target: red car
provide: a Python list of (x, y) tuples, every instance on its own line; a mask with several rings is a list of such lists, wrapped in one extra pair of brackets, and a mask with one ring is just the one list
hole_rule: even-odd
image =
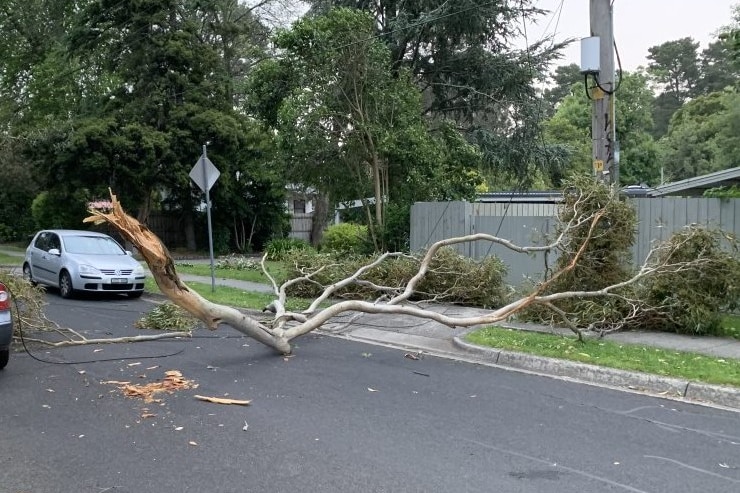
[(12, 321), (10, 292), (4, 284), (0, 282), (0, 369), (3, 369), (7, 364), (9, 360), (10, 350), (10, 346), (13, 334), (13, 325)]

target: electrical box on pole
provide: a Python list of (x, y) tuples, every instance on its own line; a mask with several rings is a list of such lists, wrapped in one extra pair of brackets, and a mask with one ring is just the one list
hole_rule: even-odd
[(600, 38), (597, 36), (586, 37), (581, 39), (581, 56), (580, 73), (587, 75), (598, 75), (600, 71)]
[[(615, 84), (614, 49), (612, 0), (590, 0), (590, 25), (591, 37), (582, 39), (581, 70), (589, 80), (587, 89), (592, 102), (592, 152), (593, 172), (596, 179), (610, 185), (618, 185), (618, 170), (615, 158), (616, 144), (614, 100)], [(598, 64), (594, 59), (598, 51)]]

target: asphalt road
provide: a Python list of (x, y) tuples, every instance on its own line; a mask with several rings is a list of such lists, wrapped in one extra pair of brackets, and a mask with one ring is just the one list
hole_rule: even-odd
[[(740, 492), (740, 414), (521, 373), (431, 357), (416, 360), (405, 357), (404, 352), (315, 334), (299, 340), (294, 356), (286, 359), (226, 327), (215, 332), (198, 330), (194, 339), (56, 349), (33, 349), (36, 357), (65, 364), (42, 363), (23, 353), (14, 354), (8, 367), (0, 373), (0, 492), (148, 493), (191, 492), (569, 492)], [(133, 322), (152, 306), (145, 300), (65, 300), (48, 293), (47, 316), (90, 337), (134, 335)], [(123, 396), (118, 386), (107, 381), (153, 382), (162, 379), (166, 370), (178, 370), (198, 387), (164, 395), (158, 404)], [(253, 400), (247, 407), (196, 401), (195, 394)]]

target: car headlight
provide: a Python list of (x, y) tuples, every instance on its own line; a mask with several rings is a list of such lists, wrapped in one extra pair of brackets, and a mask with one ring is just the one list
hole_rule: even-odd
[(92, 275), (97, 275), (97, 276), (101, 275), (101, 272), (96, 268), (92, 266), (83, 264), (79, 266), (79, 273), (81, 274)]
[(146, 270), (140, 265), (136, 267), (133, 272), (134, 276), (138, 276), (137, 277), (146, 275)]

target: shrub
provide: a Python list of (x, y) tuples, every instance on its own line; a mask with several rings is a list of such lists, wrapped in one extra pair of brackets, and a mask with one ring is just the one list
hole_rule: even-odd
[[(434, 299), (450, 303), (487, 307), (501, 306), (507, 295), (507, 288), (504, 281), (505, 269), (501, 261), (494, 257), (478, 262), (458, 254), (452, 249), (442, 248), (432, 260), (429, 271), (420, 283), (412, 299), (417, 301)], [(339, 255), (335, 253), (319, 253), (306, 250), (292, 252), (287, 259), (293, 270), (288, 277), (298, 277), (324, 268), (310, 279), (316, 282), (307, 281), (294, 284), (289, 290), (289, 295), (303, 297), (315, 297), (328, 285), (346, 278), (363, 266), (372, 262), (376, 257)], [(399, 293), (417, 272), (421, 261), (416, 256), (390, 257), (362, 275), (361, 280), (381, 286), (387, 286)], [(373, 300), (384, 294), (368, 286), (356, 283), (342, 289), (336, 296), (341, 298)]]
[(322, 251), (334, 252), (338, 254), (370, 254), (373, 250), (372, 243), (369, 237), (367, 226), (350, 223), (340, 223), (328, 227), (324, 233), (322, 241), (320, 246)]
[(65, 228), (80, 229), (83, 219), (88, 215), (87, 208), (88, 201), (86, 190), (80, 189), (75, 192), (70, 194), (60, 191), (45, 191), (38, 194), (31, 203), (31, 214), (36, 225), (39, 229), (50, 228)]
[(311, 245), (306, 241), (296, 238), (276, 238), (269, 241), (265, 247), (265, 251), (268, 260), (279, 261), (285, 260), (288, 254), (294, 250), (301, 250), (312, 249)]

